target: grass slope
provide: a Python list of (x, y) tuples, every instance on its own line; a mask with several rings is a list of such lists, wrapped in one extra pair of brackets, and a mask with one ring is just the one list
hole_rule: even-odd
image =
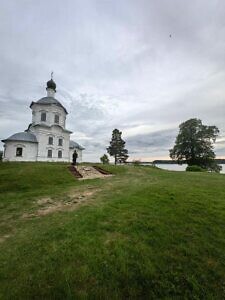
[[(0, 165), (0, 236), (3, 237), (0, 244), (0, 299), (126, 299), (225, 299), (225, 175), (202, 173), (171, 172), (149, 167), (117, 166), (107, 166), (107, 169), (117, 176), (108, 178), (84, 181), (78, 181), (67, 171), (67, 165), (62, 164), (30, 163), (6, 163)], [(66, 197), (72, 190), (75, 194), (91, 188), (98, 190), (90, 201), (74, 210), (54, 212), (45, 216), (26, 218), (21, 217), (24, 213), (37, 211), (37, 200), (50, 195), (56, 201)]]

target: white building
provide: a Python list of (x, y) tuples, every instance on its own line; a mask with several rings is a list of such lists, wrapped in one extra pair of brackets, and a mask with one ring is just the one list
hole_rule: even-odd
[(61, 103), (55, 98), (56, 88), (55, 82), (52, 79), (47, 82), (47, 96), (35, 102), (31, 103), (30, 107), (32, 110), (32, 122), (28, 127), (28, 129), (23, 132), (16, 133), (6, 139), (2, 140), (4, 143), (4, 154), (3, 161), (39, 161), (62, 162), (71, 162), (74, 150), (76, 150), (78, 155), (78, 162), (82, 162), (82, 150), (85, 150), (77, 143), (70, 140), (70, 135), (72, 132), (66, 129), (66, 117), (68, 113)]

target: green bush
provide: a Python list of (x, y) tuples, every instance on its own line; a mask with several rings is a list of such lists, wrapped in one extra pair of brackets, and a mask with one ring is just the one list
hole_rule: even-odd
[(191, 165), (193, 166), (187, 166), (186, 171), (195, 172), (202, 172), (207, 171), (201, 167), (196, 165)]
[(105, 164), (109, 164), (109, 159), (107, 155), (105, 154), (101, 157), (100, 158), (101, 163)]
[(133, 165), (138, 166), (142, 163), (141, 162), (140, 160), (133, 160), (132, 163)]

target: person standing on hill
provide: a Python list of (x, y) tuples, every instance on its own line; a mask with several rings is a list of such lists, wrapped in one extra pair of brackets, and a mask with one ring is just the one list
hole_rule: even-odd
[(77, 150), (74, 150), (73, 157), (73, 163), (71, 164), (76, 165), (76, 163), (78, 155), (76, 151)]

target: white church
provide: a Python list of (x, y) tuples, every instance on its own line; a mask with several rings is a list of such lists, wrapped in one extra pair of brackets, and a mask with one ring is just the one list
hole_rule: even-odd
[(77, 161), (82, 162), (82, 152), (84, 148), (74, 141), (70, 140), (70, 135), (72, 132), (66, 129), (66, 118), (68, 113), (66, 109), (55, 97), (56, 89), (56, 85), (52, 78), (47, 83), (47, 96), (42, 98), (37, 101), (30, 104), (30, 107), (32, 111), (32, 122), (24, 132), (16, 133), (6, 139), (2, 140), (4, 144), (4, 152), (3, 161), (32, 161), (65, 162), (72, 162), (72, 156), (75, 150), (78, 154)]

